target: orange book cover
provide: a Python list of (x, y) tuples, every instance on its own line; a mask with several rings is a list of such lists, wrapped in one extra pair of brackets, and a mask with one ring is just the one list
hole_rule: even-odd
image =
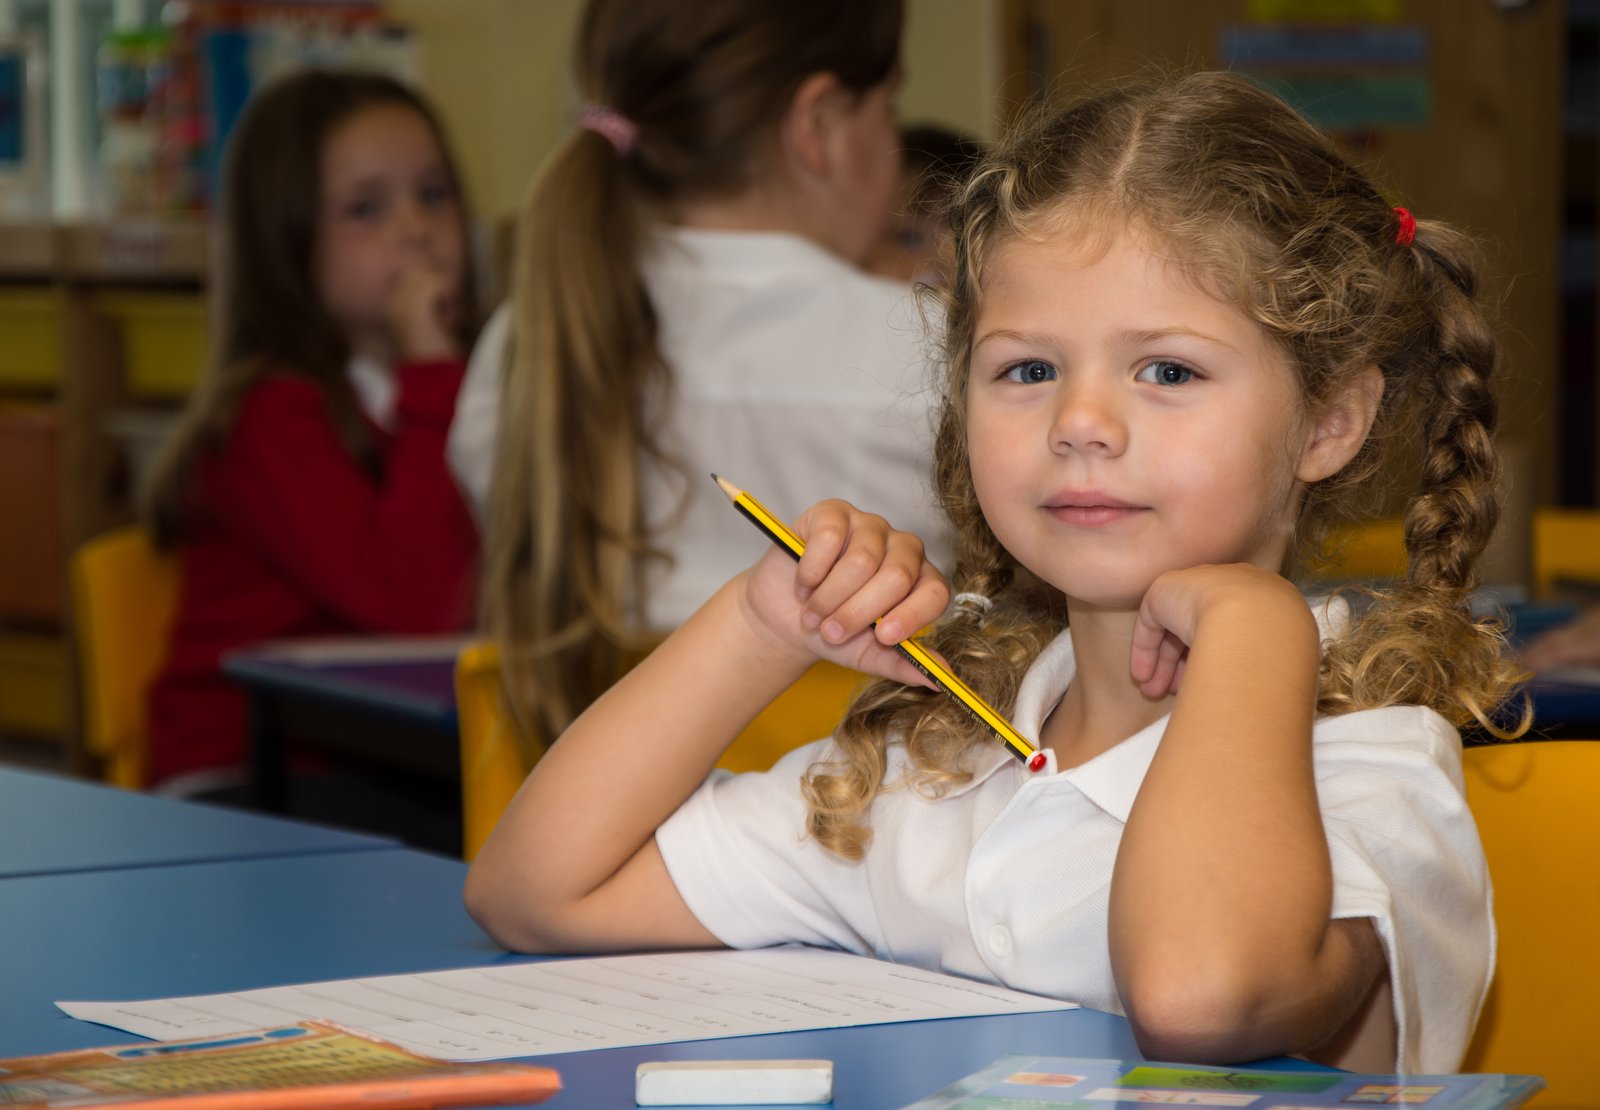
[(161, 1043), (150, 1042), (0, 1060), (0, 1106), (46, 1108), (127, 1106), (139, 1110), (316, 1110), (381, 1106), (392, 1110), (503, 1105), (543, 1101), (561, 1088), (557, 1072), (539, 1066), (501, 1063), (472, 1064), (444, 1061), (414, 1053), (374, 1036), (328, 1022), (308, 1021), (293, 1025), (217, 1037)]

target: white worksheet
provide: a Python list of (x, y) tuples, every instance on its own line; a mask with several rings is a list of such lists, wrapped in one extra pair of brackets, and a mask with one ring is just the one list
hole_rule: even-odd
[(702, 951), (511, 964), (258, 989), (233, 993), (133, 1002), (57, 1002), (68, 1015), (159, 1040), (224, 1035), (318, 1017), (353, 1026), (425, 1054), (453, 1060), (485, 1060), (742, 1035), (941, 1018), (1073, 1009), (1072, 1004), (948, 975), (827, 950), (785, 947), (750, 951)]

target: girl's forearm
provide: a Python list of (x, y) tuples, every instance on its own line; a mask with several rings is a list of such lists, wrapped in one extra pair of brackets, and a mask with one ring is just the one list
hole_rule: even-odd
[(657, 827), (701, 784), (729, 743), (779, 692), (803, 674), (808, 662), (762, 638), (741, 611), (742, 576), (732, 582), (577, 719), (540, 760), (507, 809), (475, 861), (468, 882), (468, 896), (476, 914), (499, 935), (541, 922), (553, 923), (602, 886), (652, 838)]
[(1233, 601), (1206, 613), (1194, 639), (1173, 716), (1130, 815), (1114, 873), (1111, 900), (1112, 955), (1120, 992), (1134, 1022), (1158, 1042), (1192, 1053), (1245, 1056), (1304, 1048), (1321, 1020), (1309, 1002), (1331, 1011), (1329, 991), (1340, 991), (1345, 956), (1327, 943), (1332, 892), (1331, 868), (1317, 800), (1311, 749), (1318, 661), (1318, 633), (1303, 603), (1274, 598)]

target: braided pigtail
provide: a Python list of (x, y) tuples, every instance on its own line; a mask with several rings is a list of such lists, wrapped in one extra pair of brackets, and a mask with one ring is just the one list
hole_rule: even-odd
[(1415, 359), (1392, 378), (1414, 410), (1421, 451), (1419, 489), (1403, 516), (1407, 569), (1403, 581), (1391, 589), (1372, 591), (1372, 603), (1348, 632), (1325, 651), (1320, 709), (1328, 713), (1391, 704), (1418, 704), (1434, 708), (1459, 727), (1475, 723), (1498, 736), (1515, 735), (1526, 729), (1526, 721), (1508, 731), (1492, 715), (1521, 676), (1506, 654), (1503, 633), (1496, 621), (1473, 618), (1468, 601), (1477, 583), (1477, 563), (1499, 518), (1500, 463), (1493, 439), (1497, 410), (1491, 383), (1497, 360), (1497, 341), (1476, 301), (1476, 284), (1465, 237), (1447, 228), (1425, 224), (1402, 263), (1414, 266), (1422, 302), (1432, 307), (1431, 343), (1417, 345)]

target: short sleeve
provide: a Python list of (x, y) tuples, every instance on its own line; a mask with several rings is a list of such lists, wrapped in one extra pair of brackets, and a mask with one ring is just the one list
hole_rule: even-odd
[(1334, 918), (1372, 918), (1386, 950), (1399, 1038), (1397, 1061), (1401, 1070), (1419, 1074), (1455, 1071), (1467, 1046), (1492, 976), (1494, 945), (1492, 896), (1484, 853), (1464, 795), (1458, 733), (1439, 714), (1414, 706), (1358, 712), (1318, 723), (1315, 749), (1317, 784), (1334, 875)]
[(826, 756), (832, 740), (823, 740), (792, 751), (768, 771), (733, 775), (717, 771), (657, 830), (656, 841), (671, 878), (691, 911), (708, 930), (729, 947), (750, 948), (797, 942), (867, 954), (874, 952), (879, 933), (866, 886), (865, 867), (827, 852), (806, 833), (806, 809), (800, 781), (813, 762)]

